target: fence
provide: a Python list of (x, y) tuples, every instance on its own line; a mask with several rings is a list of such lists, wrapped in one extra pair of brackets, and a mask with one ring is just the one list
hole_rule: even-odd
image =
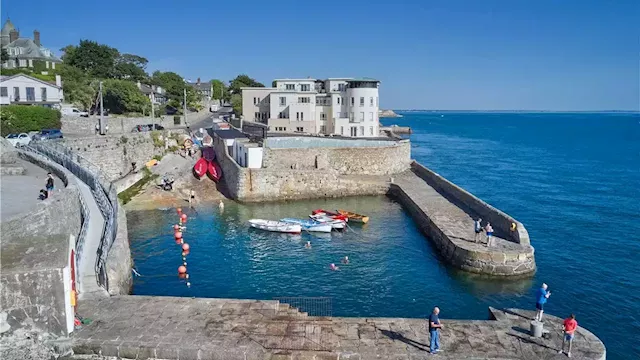
[[(97, 283), (108, 291), (109, 286), (106, 268), (106, 259), (117, 234), (117, 225), (118, 202), (115, 187), (101, 172), (95, 165), (83, 157), (53, 141), (44, 141), (40, 142), (32, 142), (26, 149), (40, 154), (63, 166), (82, 181), (90, 188), (98, 206), (104, 218), (105, 224), (98, 249), (95, 267), (97, 279)], [(81, 246), (84, 246), (84, 237), (81, 241)], [(84, 229), (84, 235), (86, 238), (86, 229)]]
[(274, 300), (287, 304), (301, 312), (310, 316), (323, 317), (328, 317), (332, 316), (332, 298), (328, 297), (275, 297)]

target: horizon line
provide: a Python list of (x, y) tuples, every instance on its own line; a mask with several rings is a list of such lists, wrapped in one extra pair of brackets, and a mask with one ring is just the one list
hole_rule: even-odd
[(640, 113), (640, 110), (508, 110), (504, 109), (496, 110), (483, 110), (461, 109), (390, 109), (394, 111), (405, 112), (510, 112), (533, 113)]

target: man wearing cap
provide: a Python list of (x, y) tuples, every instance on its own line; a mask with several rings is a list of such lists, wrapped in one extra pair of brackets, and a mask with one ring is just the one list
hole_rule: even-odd
[(536, 293), (536, 313), (535, 320), (541, 322), (544, 310), (544, 305), (549, 297), (551, 293), (548, 289), (547, 283), (543, 283)]

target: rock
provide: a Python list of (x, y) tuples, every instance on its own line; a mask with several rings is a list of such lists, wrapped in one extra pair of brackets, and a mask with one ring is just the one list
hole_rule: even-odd
[(5, 164), (12, 164), (16, 163), (17, 159), (17, 152), (14, 146), (7, 140), (3, 138), (0, 138), (0, 163)]
[(392, 110), (380, 110), (379, 113), (379, 118), (398, 118), (403, 116), (396, 113)]

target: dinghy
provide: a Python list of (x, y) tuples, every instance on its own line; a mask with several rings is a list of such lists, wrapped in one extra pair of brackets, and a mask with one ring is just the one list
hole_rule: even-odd
[(362, 215), (348, 211), (344, 210), (337, 210), (338, 214), (346, 216), (349, 220), (351, 222), (363, 223), (363, 224), (368, 222), (369, 218), (368, 216)]
[(334, 219), (348, 221), (348, 217), (345, 215), (340, 214), (321, 209), (317, 209), (312, 211), (312, 215), (315, 216), (325, 216)]
[(332, 229), (341, 230), (345, 228), (346, 224), (345, 220), (338, 219), (334, 219), (330, 217), (323, 214), (317, 214), (315, 215), (310, 215), (310, 218), (318, 222), (323, 223), (330, 225)]
[(202, 158), (200, 158), (196, 163), (193, 168), (194, 175), (199, 179), (207, 173), (207, 171), (208, 163), (206, 159)]
[(214, 160), (215, 161), (208, 162), (208, 164), (207, 173), (210, 178), (215, 181), (218, 182), (222, 176), (222, 171), (218, 163)]
[(316, 232), (323, 232), (327, 233), (332, 231), (332, 226), (327, 223), (323, 223), (311, 220), (300, 219), (290, 218), (286, 218), (279, 220), (282, 222), (301, 225), (303, 231)]
[(214, 148), (210, 147), (203, 147), (202, 150), (202, 157), (206, 159), (206, 160), (210, 162), (214, 160), (215, 158), (215, 153)]
[(301, 233), (301, 225), (297, 224), (293, 224), (284, 222), (267, 220), (259, 219), (250, 219), (249, 222), (250, 226), (254, 228), (273, 232), (290, 233), (297, 234)]

